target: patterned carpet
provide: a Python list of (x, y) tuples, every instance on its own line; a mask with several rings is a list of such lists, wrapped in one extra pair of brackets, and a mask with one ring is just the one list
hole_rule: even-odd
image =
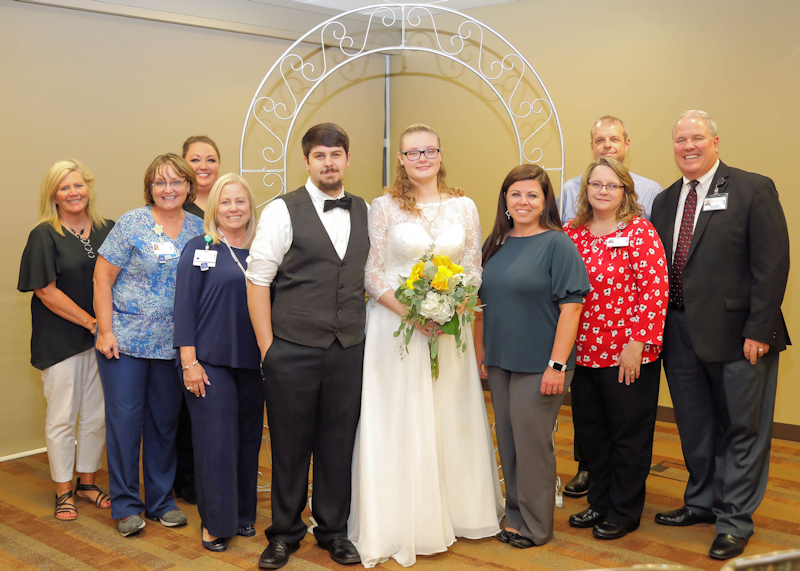
[[(193, 571), (256, 569), (258, 557), (267, 543), (262, 531), (269, 525), (270, 493), (259, 493), (257, 535), (253, 538), (233, 537), (226, 552), (217, 554), (204, 550), (200, 543), (199, 518), (195, 507), (178, 502), (189, 518), (189, 526), (170, 530), (151, 520), (139, 535), (123, 539), (117, 532), (109, 511), (97, 509), (85, 502), (78, 502), (79, 520), (61, 523), (53, 518), (54, 492), (45, 453), (0, 464), (0, 569), (95, 570), (189, 569)], [(604, 542), (592, 538), (591, 531), (569, 528), (567, 516), (587, 507), (585, 499), (564, 498), (564, 508), (555, 510), (555, 537), (546, 545), (521, 551), (491, 539), (473, 541), (460, 539), (447, 553), (418, 559), (415, 569), (457, 570), (480, 569), (578, 570), (628, 566), (646, 563), (676, 563), (703, 570), (718, 570), (722, 565), (706, 555), (716, 533), (711, 525), (700, 525), (689, 528), (665, 528), (652, 522), (656, 512), (681, 507), (683, 487), (688, 475), (684, 468), (676, 426), (659, 422), (657, 426), (653, 466), (648, 482), (647, 502), (639, 530), (618, 541)], [(768, 492), (755, 517), (756, 533), (751, 539), (745, 555), (800, 547), (800, 443), (773, 440)], [(574, 474), (576, 465), (572, 457), (573, 430), (570, 407), (562, 407), (556, 439), (559, 477), (565, 484)], [(285, 569), (342, 569), (308, 535)], [(262, 472), (269, 477), (269, 462), (266, 452), (262, 452)], [(103, 469), (98, 476), (98, 483), (107, 490), (108, 475)], [(392, 560), (378, 568), (401, 569)]]

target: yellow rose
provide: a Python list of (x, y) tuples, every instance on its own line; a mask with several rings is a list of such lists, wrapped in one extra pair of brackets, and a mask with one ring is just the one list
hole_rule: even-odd
[(463, 273), (463, 267), (453, 263), (451, 263), (449, 267), (449, 268), (453, 273), (454, 274), (458, 274)]
[(454, 274), (463, 273), (463, 267), (453, 263), (450, 261), (449, 257), (442, 255), (435, 255), (432, 261), (437, 267), (445, 266)]
[(414, 289), (413, 285), (415, 281), (419, 280), (421, 276), (421, 268), (419, 264), (414, 266), (411, 274), (406, 282), (406, 289)]
[(438, 291), (444, 291), (450, 289), (450, 282), (453, 276), (453, 272), (448, 267), (441, 265), (438, 270), (431, 283), (431, 286)]

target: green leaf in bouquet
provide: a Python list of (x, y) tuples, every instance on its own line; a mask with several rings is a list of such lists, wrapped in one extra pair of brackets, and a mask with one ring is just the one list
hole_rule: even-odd
[(430, 358), (435, 360), (438, 355), (438, 337), (432, 336), (429, 344), (430, 348)]
[(410, 289), (405, 289), (403, 293), (404, 296), (409, 297), (413, 297), (415, 294), (414, 290)]
[(398, 330), (393, 333), (393, 337), (399, 337), (400, 333), (401, 333), (402, 327)]
[(446, 323), (440, 326), (440, 329), (446, 334), (451, 335), (455, 335), (459, 331), (458, 314), (454, 313), (453, 317)]
[(415, 328), (411, 326), (409, 326), (405, 332), (405, 336), (404, 341), (406, 345), (408, 345), (410, 341), (413, 334), (413, 332)]
[(466, 309), (470, 309), (474, 308), (477, 304), (477, 298), (473, 296), (467, 300), (465, 307)]
[(431, 280), (433, 279), (438, 271), (437, 266), (430, 261), (426, 261), (424, 265), (424, 275), (426, 279)]

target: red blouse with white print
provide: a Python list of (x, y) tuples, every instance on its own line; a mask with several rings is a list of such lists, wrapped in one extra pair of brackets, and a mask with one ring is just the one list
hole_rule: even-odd
[(656, 231), (648, 220), (636, 217), (628, 226), (622, 227), (614, 233), (600, 237), (593, 235), (585, 225), (573, 229), (569, 222), (563, 227), (574, 242), (585, 263), (592, 288), (583, 305), (576, 344), (577, 365), (595, 368), (618, 366), (620, 353), (631, 339), (645, 344), (642, 356), (642, 364), (654, 362), (658, 357), (662, 348), (664, 327), (669, 296), (668, 273), (664, 249)]

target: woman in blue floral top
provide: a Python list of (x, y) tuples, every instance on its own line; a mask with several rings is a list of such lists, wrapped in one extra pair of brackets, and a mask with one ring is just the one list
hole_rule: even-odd
[[(123, 214), (100, 248), (94, 276), (94, 301), (98, 330), (96, 342), (99, 369), (105, 395), (108, 466), (113, 519), (119, 519), (118, 528), (122, 536), (134, 535), (146, 525), (139, 515), (144, 510), (146, 517), (159, 520), (166, 527), (185, 525), (187, 518), (175, 505), (172, 490), (176, 464), (175, 439), (181, 395), (181, 384), (175, 364), (173, 309), (177, 266), (183, 248), (190, 239), (202, 233), (203, 221), (182, 209), (185, 200), (194, 200), (197, 183), (193, 169), (178, 155), (166, 154), (156, 158), (144, 174), (144, 197), (147, 205)], [(141, 444), (144, 465), (145, 503), (139, 496), (139, 454)]]

